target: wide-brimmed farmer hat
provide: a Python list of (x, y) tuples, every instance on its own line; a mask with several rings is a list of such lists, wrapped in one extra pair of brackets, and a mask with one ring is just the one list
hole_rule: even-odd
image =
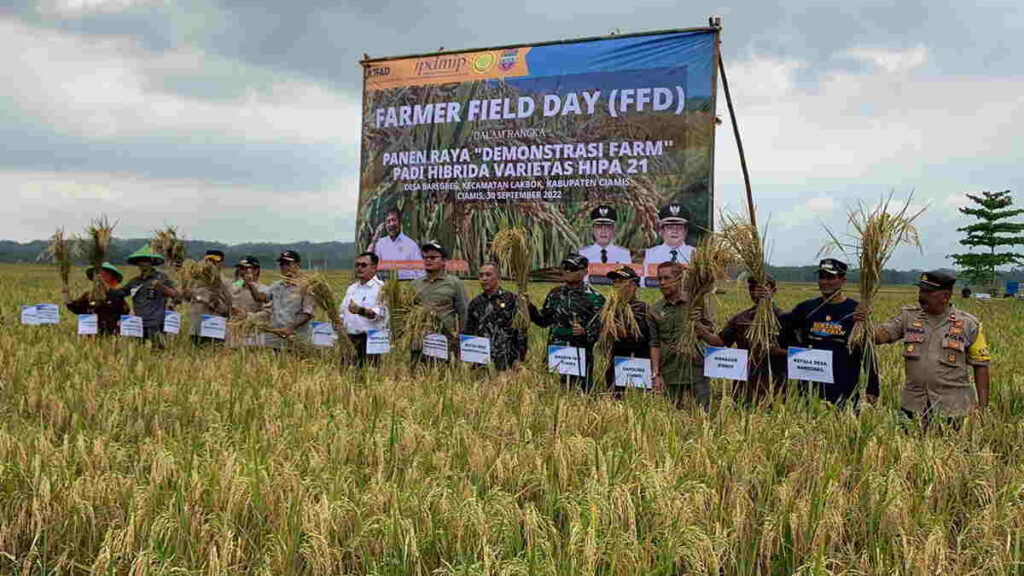
[[(102, 262), (101, 268), (109, 271), (115, 275), (119, 283), (123, 280), (124, 274), (115, 266), (109, 262)], [(86, 275), (89, 280), (93, 280), (95, 272), (95, 267), (90, 267), (85, 270)]]
[(139, 260), (148, 259), (152, 261), (154, 265), (158, 265), (164, 263), (164, 257), (158, 253), (154, 252), (149, 244), (145, 244), (126, 258), (126, 262), (131, 265), (135, 265)]

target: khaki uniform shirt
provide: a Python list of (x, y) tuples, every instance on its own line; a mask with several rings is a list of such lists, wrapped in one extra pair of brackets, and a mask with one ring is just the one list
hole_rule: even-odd
[(222, 282), (219, 290), (204, 286), (193, 289), (190, 304), (190, 319), (189, 334), (194, 335), (199, 335), (201, 331), (201, 315), (216, 315), (226, 317), (230, 315), (232, 301), (227, 287)]
[[(237, 308), (243, 310), (249, 315), (269, 323), (270, 317), (271, 303), (259, 303), (253, 298), (249, 288), (240, 281), (236, 281), (229, 288), (232, 308)], [(228, 339), (229, 343), (233, 345), (262, 346), (266, 335), (262, 333), (253, 335), (243, 339), (234, 335), (229, 330)], [(264, 295), (269, 294), (269, 289), (265, 284), (256, 283), (256, 290)]]
[[(684, 323), (684, 316), (689, 298), (685, 292), (682, 299), (676, 303), (669, 302), (663, 298), (653, 306), (653, 317), (656, 333), (653, 340), (659, 343), (661, 358), (661, 366), (660, 373), (666, 387), (680, 387), (690, 385), (703, 377), (703, 356), (699, 355), (687, 356), (677, 351)], [(710, 331), (714, 332), (714, 325), (712, 305), (709, 299), (709, 304), (702, 309), (700, 323)]]
[(431, 307), (438, 313), (448, 336), (454, 336), (465, 326), (467, 315), (467, 309), (468, 303), (463, 283), (458, 277), (442, 272), (433, 281), (428, 275), (412, 280), (411, 285), (415, 292), (420, 303)]
[(991, 359), (981, 324), (973, 315), (952, 306), (943, 315), (930, 315), (916, 305), (903, 308), (900, 314), (880, 326), (886, 342), (904, 341), (904, 352), (906, 380), (901, 396), (902, 409), (921, 414), (930, 409), (949, 416), (964, 416), (977, 402), (977, 394), (971, 379), (969, 366), (986, 366)]
[[(293, 325), (301, 313), (313, 317), (315, 311), (313, 299), (308, 294), (304, 294), (298, 287), (283, 280), (279, 280), (269, 287), (269, 293), (271, 300), (271, 328), (284, 328)], [(267, 333), (264, 338), (265, 345), (276, 348), (282, 347), (286, 344), (285, 340), (276, 335)], [(295, 337), (309, 340), (311, 328), (310, 323), (307, 322), (295, 330)]]

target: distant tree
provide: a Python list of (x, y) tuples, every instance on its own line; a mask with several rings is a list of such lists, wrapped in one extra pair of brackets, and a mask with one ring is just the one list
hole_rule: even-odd
[(990, 286), (995, 286), (997, 268), (1014, 264), (1024, 263), (1024, 254), (1010, 251), (996, 253), (997, 248), (1024, 245), (1024, 224), (1009, 221), (1024, 213), (1024, 209), (1012, 208), (1013, 202), (1010, 191), (1006, 190), (999, 192), (982, 192), (981, 195), (966, 194), (975, 206), (960, 207), (959, 212), (977, 219), (978, 222), (957, 229), (967, 234), (959, 243), (972, 249), (977, 248), (988, 248), (987, 252), (972, 252), (949, 255), (962, 270), (963, 276), (970, 282), (985, 283)]

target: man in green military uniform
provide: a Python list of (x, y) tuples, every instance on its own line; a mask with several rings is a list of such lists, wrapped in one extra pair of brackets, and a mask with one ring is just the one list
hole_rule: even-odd
[[(936, 271), (923, 273), (919, 281), (919, 306), (904, 307), (899, 314), (876, 328), (875, 341), (882, 344), (903, 340), (906, 380), (901, 396), (901, 409), (910, 418), (920, 418), (925, 426), (937, 416), (948, 418), (955, 424), (972, 410), (986, 408), (989, 400), (990, 356), (982, 325), (977, 318), (951, 304), (952, 291), (956, 278), (946, 273)], [(854, 318), (864, 320), (866, 310), (859, 310)], [(970, 376), (972, 371), (974, 379), (973, 387)]]
[[(428, 241), (421, 245), (420, 250), (423, 258), (426, 275), (412, 281), (411, 286), (415, 292), (418, 302), (433, 309), (440, 316), (442, 332), (449, 342), (449, 358), (453, 357), (454, 345), (460, 332), (466, 323), (468, 302), (463, 282), (457, 276), (446, 273), (447, 251), (438, 242)], [(421, 343), (412, 343), (412, 355), (415, 362), (421, 358)]]
[[(652, 358), (658, 361), (653, 379), (655, 388), (666, 391), (678, 408), (693, 399), (707, 412), (711, 406), (710, 381), (704, 374), (703, 356), (688, 354), (679, 350), (679, 343), (685, 322), (684, 314), (691, 300), (683, 286), (685, 268), (680, 262), (663, 262), (657, 266), (657, 277), (663, 298), (653, 306), (653, 317), (657, 333), (658, 347), (652, 350)], [(713, 314), (709, 304), (691, 309), (699, 311), (699, 317), (695, 318), (697, 336), (706, 342), (715, 339)]]
[(577, 386), (588, 392), (593, 386), (594, 345), (598, 340), (600, 332), (599, 313), (605, 302), (605, 298), (584, 282), (589, 262), (587, 258), (575, 253), (570, 253), (562, 262), (562, 276), (564, 284), (551, 290), (540, 309), (530, 302), (529, 309), (531, 320), (540, 327), (549, 327), (548, 346), (569, 346), (581, 349), (584, 353), (584, 368), (585, 376), (565, 376), (563, 382), (569, 386)]

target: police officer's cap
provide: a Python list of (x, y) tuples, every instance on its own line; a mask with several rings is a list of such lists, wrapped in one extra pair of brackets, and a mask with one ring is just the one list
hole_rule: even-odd
[(281, 253), (277, 259), (277, 263), (301, 263), (301, 258), (299, 253), (293, 250), (286, 250)]
[(617, 212), (613, 207), (605, 205), (600, 205), (593, 209), (590, 214), (590, 218), (593, 224), (614, 224), (617, 220)]
[(821, 260), (817, 269), (818, 272), (822, 272), (836, 276), (845, 276), (849, 267), (846, 263), (834, 258), (826, 258)]
[(260, 261), (255, 256), (247, 255), (240, 259), (236, 265), (236, 267), (249, 267), (260, 268)]
[(561, 263), (561, 266), (566, 269), (579, 270), (588, 268), (589, 260), (584, 256), (577, 253), (570, 253), (565, 257)]
[(930, 271), (922, 274), (919, 280), (918, 287), (926, 291), (941, 290), (952, 290), (956, 281), (956, 277), (947, 273), (939, 271)]
[(432, 251), (437, 252), (441, 254), (443, 258), (447, 258), (448, 254), (444, 247), (438, 242), (433, 240), (425, 241), (421, 246), (421, 252)]
[(661, 208), (658, 213), (658, 217), (661, 224), (686, 224), (690, 221), (691, 216), (688, 210), (680, 204), (676, 203), (671, 203)]
[(631, 280), (635, 283), (639, 284), (640, 277), (632, 267), (627, 265), (621, 265), (606, 274), (606, 277), (612, 280), (622, 279), (627, 280)]

